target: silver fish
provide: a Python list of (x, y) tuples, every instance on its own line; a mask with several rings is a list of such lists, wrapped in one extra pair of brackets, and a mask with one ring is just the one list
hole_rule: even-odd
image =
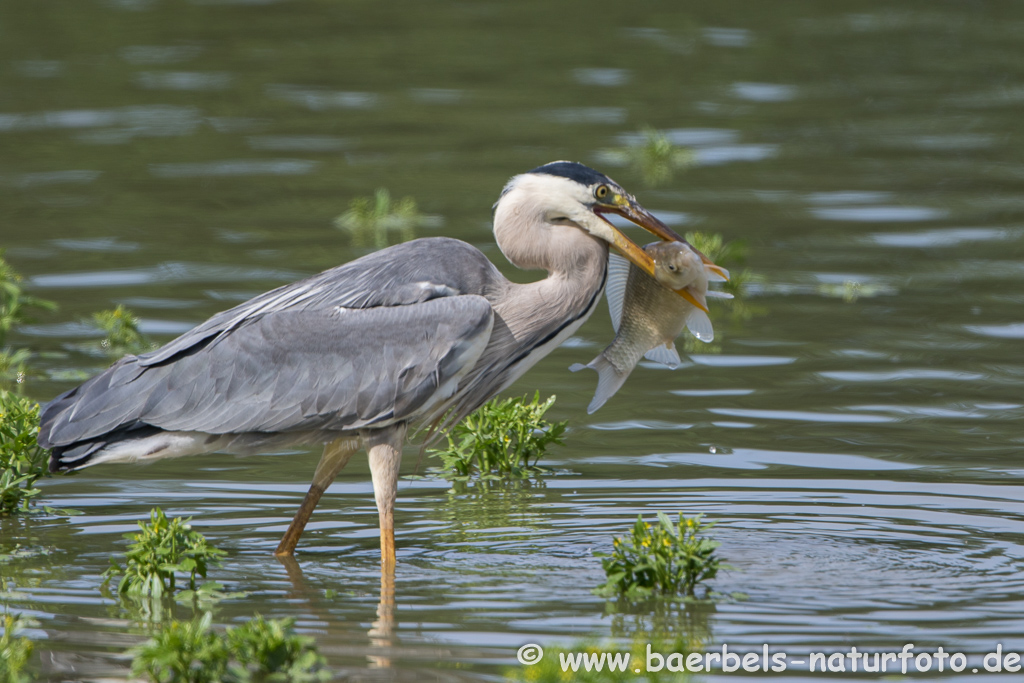
[(686, 244), (679, 242), (656, 242), (643, 247), (656, 263), (653, 278), (620, 257), (612, 254), (609, 261), (606, 295), (616, 336), (600, 355), (586, 365), (575, 364), (569, 368), (574, 372), (587, 368), (597, 370), (599, 377), (597, 390), (587, 412), (593, 413), (618, 391), (642, 356), (675, 369), (681, 362), (674, 343), (685, 325), (700, 341), (709, 342), (714, 338), (713, 326), (707, 315), (706, 297), (732, 297), (727, 294), (708, 289), (708, 281), (722, 281), (729, 276), (724, 269), (703, 262), (699, 254)]

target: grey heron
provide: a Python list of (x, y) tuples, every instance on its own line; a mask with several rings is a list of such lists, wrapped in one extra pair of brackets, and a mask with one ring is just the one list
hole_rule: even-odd
[(595, 310), (606, 280), (609, 244), (650, 275), (652, 259), (603, 216), (616, 213), (664, 240), (684, 241), (610, 178), (579, 163), (560, 160), (511, 178), (493, 208), (493, 233), (500, 250), (516, 268), (547, 270), (547, 278), (527, 284), (512, 283), (477, 249), (464, 242), (442, 237), (421, 239), (386, 248), (301, 281), (275, 289), (217, 315), (155, 351), (123, 357), (104, 372), (53, 399), (43, 408), (38, 443), (51, 450), (50, 471), (76, 470), (92, 464), (141, 461), (209, 452), (245, 453), (296, 444), (326, 444), (307, 494), (275, 553), (290, 557), (321, 495), (360, 447), (367, 450), (380, 524), (382, 563), (395, 566), (393, 514), (402, 448), (409, 425), (452, 424), (482, 405), (574, 333)]

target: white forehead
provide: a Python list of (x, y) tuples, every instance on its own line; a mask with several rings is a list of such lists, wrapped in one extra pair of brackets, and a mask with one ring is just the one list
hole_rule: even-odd
[(570, 179), (554, 175), (539, 173), (528, 173), (515, 176), (508, 182), (502, 193), (502, 198), (511, 194), (520, 195), (521, 200), (528, 198), (539, 205), (550, 206), (560, 205), (566, 201), (588, 205), (594, 202), (592, 188)]

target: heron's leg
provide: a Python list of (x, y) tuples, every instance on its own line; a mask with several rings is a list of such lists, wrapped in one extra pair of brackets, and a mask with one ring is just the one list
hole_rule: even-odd
[(405, 424), (396, 424), (384, 429), (364, 430), (362, 434), (368, 454), (376, 502), (379, 514), (382, 560), (382, 568), (386, 571), (393, 568), (395, 564), (394, 525), (393, 517), (395, 500), (397, 495), (397, 485), (403, 445), (407, 429)]
[(317, 466), (312, 483), (301, 505), (275, 552), (279, 556), (291, 556), (313, 511), (322, 495), (332, 482), (340, 470), (345, 467), (351, 457), (360, 447), (359, 438), (347, 437), (338, 439), (326, 445), (322, 456)]

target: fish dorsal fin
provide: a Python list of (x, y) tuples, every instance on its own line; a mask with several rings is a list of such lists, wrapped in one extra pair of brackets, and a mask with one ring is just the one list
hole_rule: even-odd
[(609, 254), (607, 281), (605, 290), (613, 327), (617, 333), (622, 315), (623, 304), (630, 267), (630, 263), (626, 259), (614, 254)]
[(710, 290), (709, 288), (705, 295), (708, 298), (729, 299), (733, 299), (734, 295), (723, 291), (717, 290)]
[(713, 326), (708, 316), (701, 310), (694, 308), (687, 318), (686, 326), (694, 336), (701, 341), (706, 342), (711, 342), (714, 338)]
[(670, 342), (664, 345), (660, 345), (648, 351), (645, 356), (648, 360), (665, 365), (673, 369), (677, 368), (681, 362), (680, 357), (673, 343)]

